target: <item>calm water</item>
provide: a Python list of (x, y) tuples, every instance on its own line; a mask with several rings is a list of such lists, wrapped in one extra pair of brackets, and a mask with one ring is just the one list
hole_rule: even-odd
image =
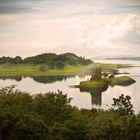
[[(93, 106), (100, 107), (106, 109), (110, 107), (113, 102), (113, 98), (118, 96), (122, 94), (129, 95), (131, 96), (134, 107), (135, 112), (138, 113), (140, 110), (140, 67), (131, 67), (133, 68), (120, 69), (121, 72), (129, 72), (131, 77), (137, 81), (133, 84), (129, 86), (125, 87), (120, 86), (110, 87), (105, 91), (101, 93), (102, 92), (98, 92), (92, 91), (92, 93), (85, 92), (81, 92), (78, 88), (72, 88), (69, 86), (74, 85), (78, 85), (80, 81), (86, 80), (90, 78), (90, 76), (89, 75), (83, 76), (48, 76), (28, 77), (19, 76), (17, 77), (0, 77), (0, 88), (7, 86), (13, 85), (14, 84), (18, 86), (16, 88), (20, 89), (22, 91), (27, 91), (33, 93), (31, 94), (41, 93), (45, 93), (51, 91), (55, 91), (59, 90), (63, 91), (63, 93), (68, 95), (68, 97), (72, 97), (73, 99), (71, 103), (71, 104), (80, 108), (92, 108)], [(140, 61), (126, 61), (116, 60), (118, 61), (112, 60), (97, 60), (94, 62), (111, 63), (120, 63), (131, 64), (135, 65), (140, 66)]]

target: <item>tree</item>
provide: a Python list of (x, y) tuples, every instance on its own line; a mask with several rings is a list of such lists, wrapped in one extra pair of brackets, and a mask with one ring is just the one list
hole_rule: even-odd
[(58, 93), (56, 93), (50, 92), (43, 95), (44, 94), (40, 94), (36, 96), (34, 100), (35, 100), (35, 107), (34, 105), (35, 111), (39, 114), (41, 114), (44, 120), (47, 124), (52, 124), (52, 123), (57, 121), (59, 122), (63, 122), (65, 120), (69, 119), (70, 115), (71, 117), (72, 108), (70, 104), (71, 98), (67, 98), (67, 95), (63, 95), (61, 91), (58, 90)]
[(31, 139), (29, 140), (35, 139), (44, 140), (47, 136), (47, 126), (44, 122), (40, 115), (37, 114), (33, 109), (33, 104), (34, 100), (30, 94), (22, 92), (18, 90), (14, 90), (14, 89), (15, 86), (7, 87), (0, 90), (0, 139), (3, 140), (16, 140), (21, 139), (19, 140), (27, 139)]
[(15, 64), (21, 64), (22, 62), (22, 58), (20, 56), (16, 56), (16, 57), (12, 59), (12, 62)]
[(117, 108), (117, 111), (123, 115), (129, 114), (133, 114), (134, 113), (133, 108), (133, 104), (132, 106), (130, 99), (131, 101), (131, 97), (127, 95), (125, 97), (122, 93), (121, 97), (120, 95), (118, 99), (117, 98), (113, 98), (114, 102), (112, 105)]
[(18, 91), (20, 90), (14, 90), (15, 86), (10, 86), (0, 90), (0, 140), (25, 140), (23, 139), (32, 140), (36, 139), (39, 140), (99, 140), (140, 140), (140, 115), (133, 114), (132, 105), (130, 101), (130, 96), (121, 95), (118, 99), (114, 98), (114, 102), (113, 106), (117, 109), (104, 110), (102, 109), (94, 109), (90, 110), (86, 109), (79, 109), (70, 105), (71, 98), (69, 98), (60, 91), (55, 93), (51, 92), (44, 94), (30, 95), (29, 93)]
[(45, 72), (47, 70), (45, 66), (44, 67), (43, 65), (39, 67), (39, 69), (41, 72)]
[(4, 57), (6, 56), (0, 58), (0, 64), (4, 64), (8, 63), (11, 64), (12, 62), (12, 58), (10, 57)]
[(58, 61), (57, 60), (55, 64), (56, 68), (62, 69), (63, 67), (64, 69), (65, 63), (63, 61), (59, 60)]

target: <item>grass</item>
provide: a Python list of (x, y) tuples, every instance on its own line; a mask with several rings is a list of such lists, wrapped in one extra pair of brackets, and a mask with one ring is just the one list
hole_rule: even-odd
[(86, 81), (80, 82), (80, 86), (82, 87), (89, 88), (100, 88), (106, 86), (106, 82), (105, 82), (102, 80), (97, 80), (91, 81), (90, 80)]
[(0, 75), (4, 75), (2, 74), (9, 75), (13, 75), (26, 74), (30, 74), (28, 75), (33, 74), (34, 74), (41, 71), (39, 71), (39, 66), (31, 65), (10, 65), (6, 64), (8, 65), (0, 65)]
[(105, 91), (108, 87), (108, 85), (113, 86), (117, 85), (126, 86), (127, 86), (132, 84), (136, 81), (131, 78), (127, 76), (119, 76), (121, 77), (111, 78), (106, 78), (98, 80), (92, 80), (94, 81), (90, 80), (80, 82), (80, 85), (76, 87), (79, 87), (80, 89), (80, 91), (87, 91), (89, 92), (97, 90), (98, 91)]
[(83, 81), (79, 83), (81, 84), (77, 87), (79, 87), (81, 92), (94, 92), (92, 91), (96, 92), (100, 92), (104, 91), (108, 88), (108, 84), (106, 82), (101, 79), (102, 80), (96, 80), (92, 81), (88, 80), (89, 81)]
[(115, 85), (120, 85), (125, 86), (135, 83), (135, 79), (134, 81), (131, 77), (127, 76), (119, 76), (121, 77), (111, 78), (105, 78), (104, 81), (105, 81), (110, 85), (114, 86)]
[[(97, 66), (101, 66), (102, 70), (105, 71), (114, 71), (117, 67), (118, 69), (118, 65), (120, 68), (120, 65), (112, 64), (91, 64), (87, 66), (80, 66), (82, 65), (75, 66), (71, 66), (69, 65), (65, 67), (62, 69), (49, 69), (46, 65), (38, 65), (24, 64), (15, 65), (11, 64), (6, 64), (4, 65), (0, 65), (0, 75), (68, 75), (85, 74), (90, 74), (91, 69)], [(43, 66), (44, 68), (42, 71), (41, 68)], [(122, 68), (125, 65), (121, 65)]]

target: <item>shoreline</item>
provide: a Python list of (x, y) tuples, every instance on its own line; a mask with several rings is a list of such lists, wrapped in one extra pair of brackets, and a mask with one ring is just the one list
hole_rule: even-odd
[[(8, 64), (4, 65), (0, 65), (0, 76), (6, 76), (4, 77), (13, 76), (60, 76), (65, 76), (69, 75), (72, 76), (79, 75), (81, 76), (86, 75), (90, 75), (90, 70), (98, 65), (102, 68), (103, 72), (111, 72), (118, 71), (118, 69), (122, 68), (135, 67), (135, 66), (124, 64), (112, 64), (98, 63), (94, 63), (86, 66), (80, 66), (82, 65), (77, 66), (71, 66), (69, 65), (62, 69), (47, 69), (47, 67), (45, 64), (46, 70), (44, 71), (40, 71), (39, 68), (43, 65), (27, 65), (23, 64), (17, 65), (10, 65)], [(120, 72), (119, 74), (121, 74)]]

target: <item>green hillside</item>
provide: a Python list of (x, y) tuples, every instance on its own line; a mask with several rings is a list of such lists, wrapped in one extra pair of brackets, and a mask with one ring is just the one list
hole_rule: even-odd
[[(48, 66), (48, 67), (52, 69), (57, 68), (63, 68), (67, 65), (88, 65), (94, 62), (89, 59), (86, 59), (82, 57), (80, 57), (72, 53), (66, 53), (58, 55), (53, 53), (44, 53), (39, 55), (38, 55), (25, 58), (26, 59), (23, 59), (19, 56), (14, 57), (16, 58), (9, 57), (5, 57), (5, 56), (0, 58), (0, 64), (44, 64)], [(42, 69), (43, 71), (43, 68)]]

